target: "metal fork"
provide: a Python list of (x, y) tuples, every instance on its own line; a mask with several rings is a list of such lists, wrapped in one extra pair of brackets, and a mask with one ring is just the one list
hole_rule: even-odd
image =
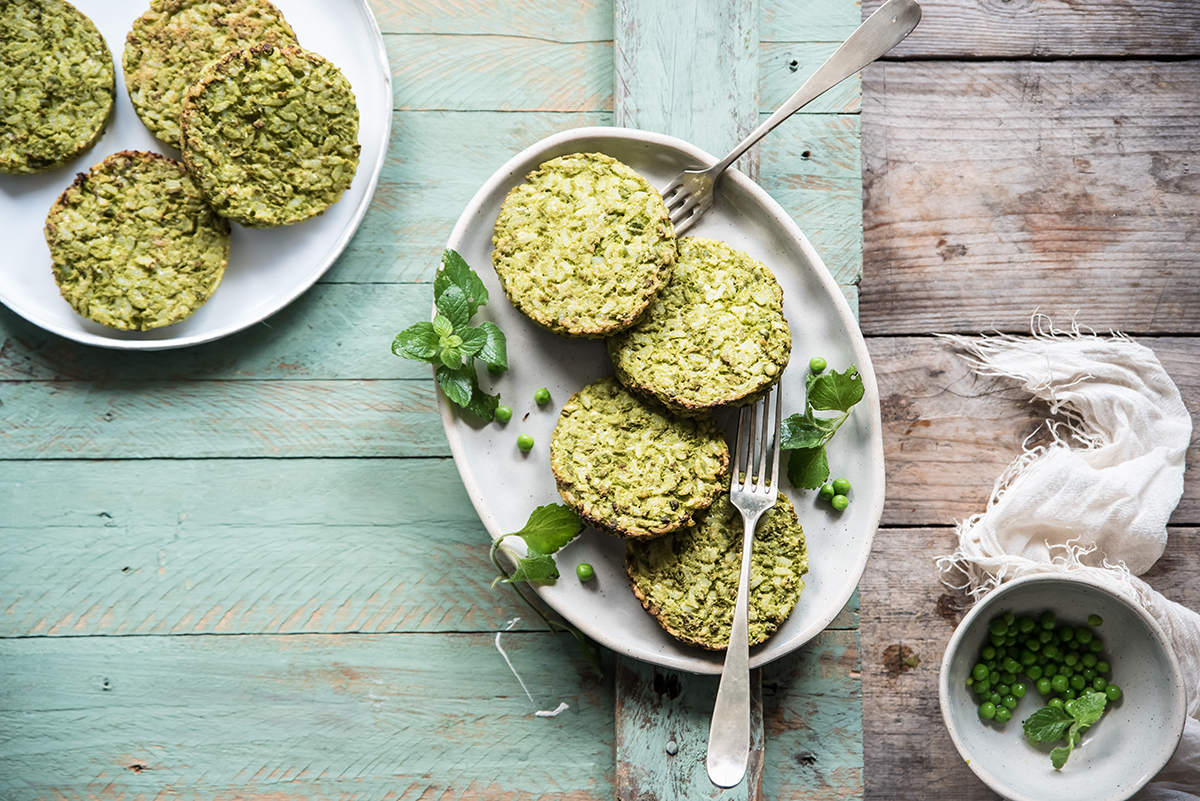
[[(741, 512), (745, 526), (741, 567), (730, 640), (727, 650), (710, 727), (706, 764), (710, 780), (720, 787), (732, 787), (740, 783), (747, 769), (750, 744), (750, 701), (748, 611), (751, 558), (754, 534), (760, 516), (775, 505), (778, 497), (779, 451), (782, 406), (779, 388), (777, 384), (758, 402), (741, 410), (737, 432), (730, 490), (730, 501)], [(761, 412), (761, 431), (757, 420)]]
[(707, 169), (683, 171), (662, 192), (676, 235), (682, 235), (713, 203), (714, 187), (721, 174), (749, 148), (787, 118), (811, 101), (877, 59), (904, 39), (921, 20), (921, 8), (915, 0), (889, 0), (862, 23), (822, 66), (773, 114), (741, 142), (723, 159)]

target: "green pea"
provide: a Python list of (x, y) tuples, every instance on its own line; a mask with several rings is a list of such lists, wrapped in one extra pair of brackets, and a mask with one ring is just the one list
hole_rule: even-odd
[(1107, 661), (1101, 660), (1096, 663), (1095, 667), (1100, 674), (1107, 674), (1111, 672), (1111, 666)]
[(1068, 677), (1061, 675), (1055, 675), (1051, 681), (1051, 685), (1054, 692), (1062, 693), (1068, 689)]
[(533, 437), (527, 434), (520, 434), (517, 439), (517, 447), (523, 452), (528, 452), (534, 447), (534, 441)]
[(1024, 616), (1018, 620), (1018, 629), (1023, 634), (1030, 634), (1036, 627), (1036, 623), (1031, 617)]
[(539, 405), (543, 405), (549, 402), (551, 397), (548, 389), (544, 388), (538, 388), (534, 394), (534, 400)]
[(1036, 654), (1028, 650), (1023, 650), (1020, 655), (1019, 660), (1022, 666), (1027, 667), (1033, 665), (1036, 661)]
[(826, 359), (818, 356), (810, 359), (809, 366), (811, 372), (815, 374), (820, 374), (828, 367)]
[(1076, 638), (1077, 642), (1086, 645), (1091, 642), (1094, 636), (1093, 632), (1089, 629), (1085, 627), (1082, 627), (1076, 631)]
[(1002, 706), (997, 708), (996, 707), (994, 721), (1000, 724), (1007, 723), (1011, 718), (1012, 714), (1009, 708)]
[(1001, 683), (993, 688), (994, 692), (1002, 697), (1011, 693), (1011, 689), (1008, 683)]
[(1089, 626), (1096, 627), (1100, 627), (1103, 623), (1103, 618), (1097, 614), (1093, 614), (1089, 616), (1087, 621)]
[(979, 708), (978, 713), (981, 719), (990, 720), (995, 718), (997, 710), (996, 705), (990, 701), (985, 701)]
[(507, 369), (504, 365), (494, 364), (489, 363), (487, 366), (487, 369), (490, 374), (498, 376), (504, 373)]
[(843, 511), (849, 506), (849, 500), (846, 495), (836, 493), (830, 501), (832, 507), (838, 511)]
[(1083, 677), (1086, 681), (1091, 682), (1095, 680), (1099, 675), (1098, 671), (1095, 670), (1095, 668), (1086, 668), (1083, 672)]
[(1004, 670), (1010, 673), (1017, 673), (1021, 668), (1021, 664), (1011, 657), (1005, 657), (1002, 663)]
[(1042, 668), (1038, 665), (1034, 664), (1025, 669), (1025, 675), (1032, 680), (1036, 681), (1043, 677), (1043, 673)]
[(1076, 674), (1070, 678), (1069, 682), (1072, 689), (1078, 691), (1082, 690), (1087, 685), (1087, 681), (1084, 675)]
[(1040, 618), (1040, 624), (1043, 629), (1048, 630), (1052, 630), (1055, 628), (1057, 621), (1054, 613), (1050, 611), (1045, 611)]
[(1038, 641), (1044, 645), (1048, 643), (1052, 640), (1054, 636), (1053, 632), (1049, 630), (1044, 629), (1038, 633)]
[(1006, 634), (1008, 628), (1007, 623), (1000, 617), (993, 619), (989, 625), (989, 629), (991, 633), (1002, 636)]
[(1017, 698), (1023, 698), (1027, 692), (1027, 686), (1022, 682), (1017, 682), (1010, 686), (1010, 691), (1013, 696)]
[(1075, 700), (1078, 696), (1077, 692), (1072, 688), (1068, 688), (1062, 695), (1063, 701), (1070, 701)]
[(832, 483), (825, 483), (820, 488), (818, 492), (819, 497), (823, 500), (829, 501), (837, 494), (834, 489)]
[(982, 663), (977, 663), (972, 670), (972, 678), (978, 681), (983, 681), (987, 678), (989, 671), (986, 665)]
[(1108, 685), (1108, 681), (1102, 676), (1098, 676), (1093, 681), (1092, 685), (1095, 690), (1099, 692), (1104, 692)]
[(981, 651), (981, 655), (984, 660), (996, 659), (996, 647), (987, 644)]
[(1018, 699), (1014, 695), (1010, 694), (1004, 697), (1002, 702), (1005, 707), (1010, 710), (1015, 708), (1018, 704)]
[(585, 562), (577, 564), (576, 568), (576, 573), (578, 578), (582, 581), (589, 581), (594, 578), (595, 573), (593, 566), (588, 563)]
[(1056, 697), (1051, 699), (1047, 703), (1047, 705), (1060, 709), (1063, 709), (1064, 703), (1061, 698)]
[(1036, 690), (1042, 695), (1048, 695), (1052, 690), (1052, 683), (1050, 679), (1044, 677), (1036, 680)]
[(1106, 685), (1104, 691), (1109, 701), (1118, 701), (1123, 695), (1121, 688), (1119, 686), (1110, 683)]
[(1074, 667), (1079, 661), (1079, 656), (1075, 652), (1071, 652), (1066, 654), (1063, 660), (1066, 665), (1070, 667)]
[(1098, 637), (1091, 640), (1087, 645), (1088, 649), (1094, 653), (1099, 653), (1103, 648), (1103, 641)]
[(1071, 627), (1067, 625), (1063, 625), (1056, 632), (1062, 642), (1069, 642), (1075, 638), (1075, 630)]
[(837, 478), (832, 483), (835, 494), (842, 495), (848, 495), (851, 488), (851, 485), (848, 479), (844, 478)]
[(1099, 660), (1095, 653), (1089, 652), (1084, 654), (1081, 661), (1085, 667), (1094, 668), (1098, 665)]
[(513, 417), (513, 410), (507, 406), (501, 405), (496, 408), (494, 415), (497, 422), (502, 423), (507, 423)]

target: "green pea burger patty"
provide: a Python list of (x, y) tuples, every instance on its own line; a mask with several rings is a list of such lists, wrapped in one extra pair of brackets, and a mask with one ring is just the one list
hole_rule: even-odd
[(61, 167), (91, 148), (102, 135), (115, 101), (115, 71), (112, 56), (101, 34), (91, 20), (64, 0), (0, 0), (0, 173), (16, 174), (44, 172)]
[(620, 331), (633, 323), (668, 280), (676, 255), (675, 235), (663, 199), (642, 175), (608, 155), (597, 153), (577, 153), (556, 158), (541, 165), (508, 193), (495, 223), (492, 260), (504, 292), (517, 309), (539, 325), (564, 336), (601, 337)]
[(204, 196), (218, 213), (252, 229), (299, 223), (321, 214), (339, 200), (352, 183), (358, 165), (360, 146), (357, 140), (359, 113), (351, 86), (339, 70), (320, 55), (294, 47), (280, 47), (264, 44), (226, 55), (203, 69), (199, 82), (188, 90), (182, 117), (182, 152), (184, 161)]
[(278, 9), (266, 0), (153, 0), (148, 11), (135, 21), (127, 36), (122, 61), (126, 87), (134, 109), (143, 122), (158, 139), (174, 147), (180, 144), (180, 120), (186, 91), (199, 79), (202, 68), (228, 53), (263, 43), (293, 46), (297, 44), (295, 34)]
[[(666, 631), (679, 640), (711, 650), (722, 650), (728, 647), (739, 577), (744, 531), (742, 518), (725, 493), (719, 495), (697, 525), (653, 540), (628, 541), (626, 548), (626, 567), (635, 595)], [(808, 567), (804, 533), (791, 502), (781, 493), (776, 505), (765, 513), (757, 526), (751, 563), (749, 605), (749, 644), (762, 643), (788, 618), (800, 597)]]
[(146, 330), (181, 322), (207, 301), (219, 284), (227, 263), (230, 238), (229, 222), (214, 213), (179, 162), (155, 153), (124, 151), (111, 156), (78, 177), (50, 209), (45, 228), (55, 279), (64, 298), (81, 315), (117, 330)]
[(601, 530), (623, 537), (653, 537), (693, 524), (695, 515), (709, 506), (723, 486), (730, 455), (722, 432), (710, 418), (684, 419), (632, 395), (612, 377), (606, 377), (575, 393), (562, 408), (551, 442), (551, 465), (562, 497), (585, 521)]
[(779, 380), (790, 358), (791, 332), (783, 312), (783, 291), (769, 269), (764, 264), (722, 242), (696, 237), (683, 237), (679, 243), (680, 254), (670, 281), (634, 326), (610, 338), (607, 344), (617, 377), (630, 389), (651, 395), (679, 414), (693, 414), (727, 406), (752, 402)]

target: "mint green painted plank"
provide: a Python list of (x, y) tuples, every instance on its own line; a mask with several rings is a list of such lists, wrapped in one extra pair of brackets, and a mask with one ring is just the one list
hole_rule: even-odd
[(346, 379), (399, 379), (432, 382), (432, 367), (392, 355), (390, 347), (397, 332), (418, 321), (429, 319), (433, 289), (427, 284), (318, 284), (266, 322), (227, 338), (191, 348), (140, 353), (83, 347), (47, 332), (0, 306), (0, 373), (12, 380), (88, 382), (205, 380), (214, 379), (240, 381), (300, 381)]
[(241, 457), (246, 458), (445, 456), (449, 452), (438, 413), (432, 381), (159, 381), (139, 382), (0, 382), (0, 459), (195, 458)]
[(388, 157), (369, 210), (346, 251), (321, 281), (326, 282), (430, 282), (454, 225), (471, 198), (495, 171), (521, 150), (548, 136), (570, 128), (612, 124), (612, 113), (492, 112), (395, 112)]
[[(531, 702), (495, 647), (495, 635), (299, 635), (272, 637), (189, 636), (90, 638), (37, 638), (0, 640), (0, 796), (10, 801), (56, 798), (148, 799), (164, 794), (182, 801), (219, 798), (322, 799), (482, 799), (556, 797), (584, 800), (612, 798), (612, 683), (598, 679), (568, 638), (516, 631), (503, 635), (502, 644), (534, 696)], [(554, 710), (561, 701), (570, 706), (557, 717), (536, 717), (537, 710)]]
[(548, 110), (569, 112), (600, 111), (612, 108), (612, 46), (609, 41), (558, 43), (520, 37), (484, 35), (466, 37), (434, 35), (396, 36), (384, 36), (392, 71), (395, 108), (409, 110), (451, 109), (456, 110)]
[(792, 657), (763, 666), (761, 678), (766, 739), (763, 796), (768, 799), (803, 799), (815, 801), (839, 801), (864, 798), (862, 718), (862, 687), (858, 630), (837, 630), (828, 629)]
[[(654, 3), (643, 0), (615, 0), (615, 54), (616, 70), (613, 107), (616, 124), (679, 137), (720, 157), (755, 128), (759, 71), (759, 0), (704, 0), (688, 3)], [(753, 177), (757, 175), (757, 154), (749, 154), (739, 161), (739, 168)]]
[(460, 0), (371, 0), (371, 8), (382, 31), (389, 34), (444, 34), (471, 36), (484, 34), (522, 37), (558, 42), (611, 41), (613, 26), (612, 3), (590, 0), (568, 3), (547, 3), (536, 0), (506, 0), (502, 2), (464, 2)]
[(450, 459), (238, 460), (0, 463), (0, 507), (6, 511), (0, 527), (0, 637), (153, 634), (439, 631), (490, 631), (527, 611), (510, 588), (490, 586), (496, 573), (487, 553), (490, 540), (467, 497)]
[[(769, 113), (780, 107), (837, 48), (841, 41), (828, 42), (770, 42), (762, 44), (760, 57), (762, 65), (759, 94), (760, 110)], [(855, 75), (845, 80), (808, 104), (799, 114), (858, 114), (861, 110), (861, 76)]]
[(763, 42), (840, 42), (845, 40), (862, 21), (861, 3), (842, 0), (760, 0), (762, 8), (761, 29), (760, 37)]

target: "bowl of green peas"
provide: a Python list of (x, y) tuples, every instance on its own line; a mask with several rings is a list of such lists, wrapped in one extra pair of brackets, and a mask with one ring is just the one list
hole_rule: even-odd
[(1079, 574), (1030, 574), (1004, 583), (983, 597), (966, 615), (951, 638), (943, 657), (939, 689), (942, 716), (955, 746), (974, 773), (995, 792), (1014, 801), (1120, 801), (1133, 795), (1167, 763), (1180, 741), (1186, 717), (1186, 695), (1180, 667), (1157, 621), (1129, 598)]

